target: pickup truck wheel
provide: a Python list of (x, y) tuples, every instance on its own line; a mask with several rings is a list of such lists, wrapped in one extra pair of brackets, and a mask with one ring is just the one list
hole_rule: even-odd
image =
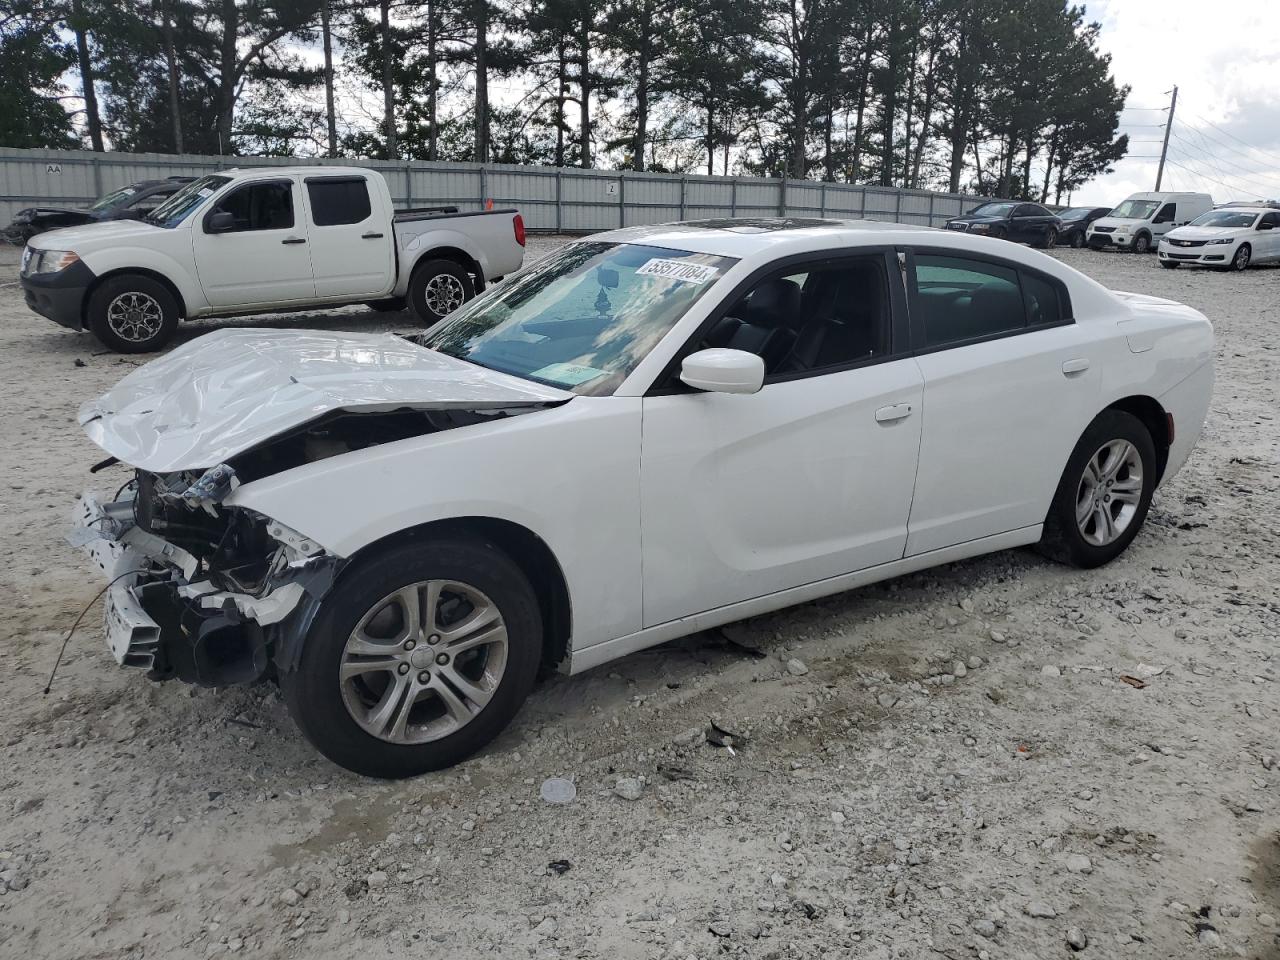
[(1082, 435), (1068, 461), (1044, 524), (1039, 550), (1051, 559), (1088, 569), (1108, 562), (1124, 551), (1144, 523), (1155, 487), (1157, 464), (1155, 447), (1150, 432), (1136, 416), (1116, 409), (1107, 409), (1097, 416)]
[(393, 297), (366, 302), (365, 305), (370, 309), (376, 312), (399, 312), (407, 309), (407, 298)]
[(429, 326), (433, 325), (474, 296), (474, 287), (471, 277), (463, 267), (452, 260), (433, 259), (421, 263), (412, 275), (408, 290), (409, 304), (414, 314), (424, 323)]
[(97, 338), (110, 349), (123, 353), (140, 353), (158, 350), (172, 338), (179, 321), (179, 306), (174, 296), (161, 282), (142, 275), (120, 275), (107, 280), (95, 289), (88, 301), (87, 312), (88, 325)]
[(379, 553), (346, 572), (321, 607), (304, 646), (297, 670), (282, 675), (281, 681), (289, 711), (305, 737), (330, 760), (358, 774), (383, 778), (409, 777), (454, 765), (495, 739), (515, 715), (533, 686), (542, 651), (542, 621), (535, 593), (519, 566), (492, 544), (478, 538), (452, 537), (442, 540), (407, 544)]

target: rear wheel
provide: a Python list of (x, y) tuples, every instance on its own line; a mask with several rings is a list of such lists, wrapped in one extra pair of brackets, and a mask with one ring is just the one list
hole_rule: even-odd
[(1051, 558), (1080, 567), (1095, 567), (1113, 560), (1128, 546), (1144, 523), (1155, 487), (1157, 463), (1153, 439), (1141, 420), (1126, 412), (1109, 408), (1096, 417), (1086, 430), (1070, 456), (1046, 518), (1040, 549)]
[(165, 285), (150, 277), (134, 274), (124, 274), (109, 278), (94, 290), (87, 303), (87, 318), (89, 327), (102, 343), (112, 350), (123, 353), (140, 353), (158, 350), (172, 338), (179, 321), (179, 308), (177, 300)]
[(353, 772), (374, 777), (403, 778), (454, 765), (487, 744), (507, 726), (531, 690), (541, 656), (542, 626), (538, 603), (528, 580), (516, 564), (491, 543), (468, 537), (392, 548), (344, 575), (322, 606), (306, 641), (298, 668), (281, 678), (289, 710), (304, 736), (329, 759)]
[(422, 263), (415, 269), (408, 288), (408, 300), (413, 313), (424, 323), (430, 327), (474, 296), (474, 286), (470, 274), (457, 262), (444, 259), (432, 259)]

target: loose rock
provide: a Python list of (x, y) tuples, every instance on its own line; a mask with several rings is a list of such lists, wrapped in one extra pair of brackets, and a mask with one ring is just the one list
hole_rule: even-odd
[(806, 675), (809, 671), (808, 666), (802, 661), (796, 658), (790, 658), (786, 664), (786, 668), (789, 673), (794, 676), (801, 676)]
[(633, 801), (640, 799), (644, 791), (643, 783), (639, 779), (633, 778), (621, 778), (615, 784), (613, 792), (624, 800)]
[(1082, 951), (1088, 946), (1089, 942), (1087, 935), (1081, 930), (1075, 927), (1067, 928), (1065, 936), (1066, 944), (1074, 951)]

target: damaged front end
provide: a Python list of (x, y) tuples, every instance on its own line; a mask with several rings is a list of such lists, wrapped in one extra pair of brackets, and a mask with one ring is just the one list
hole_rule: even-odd
[(176, 678), (208, 687), (251, 682), (290, 667), (322, 599), (328, 592), (343, 562), (313, 541), (275, 521), (244, 508), (224, 505), (222, 501), (240, 484), (235, 469), (226, 463), (200, 473), (185, 471), (160, 475), (139, 469), (111, 502), (103, 503), (86, 493), (77, 501), (70, 543), (84, 547), (106, 576), (105, 628), (109, 647), (119, 664), (149, 669), (152, 679)]

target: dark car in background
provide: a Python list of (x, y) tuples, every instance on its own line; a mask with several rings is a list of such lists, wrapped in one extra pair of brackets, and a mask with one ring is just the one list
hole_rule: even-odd
[(993, 201), (985, 203), (963, 215), (947, 221), (945, 228), (949, 230), (965, 231), (978, 235), (985, 235), (1045, 248), (1054, 246), (1062, 229), (1062, 223), (1060, 219), (1040, 204), (1014, 201)]
[(3, 239), (11, 243), (24, 244), (35, 235), (54, 229), (82, 225), (102, 220), (137, 219), (154, 209), (193, 178), (181, 175), (160, 180), (144, 180), (120, 188), (102, 196), (87, 209), (56, 207), (32, 207), (19, 210), (12, 222), (3, 232)]
[(1112, 208), (1102, 207), (1073, 207), (1056, 212), (1062, 224), (1057, 240), (1058, 244), (1067, 245), (1077, 249), (1087, 246), (1087, 230), (1089, 225), (1110, 213)]

